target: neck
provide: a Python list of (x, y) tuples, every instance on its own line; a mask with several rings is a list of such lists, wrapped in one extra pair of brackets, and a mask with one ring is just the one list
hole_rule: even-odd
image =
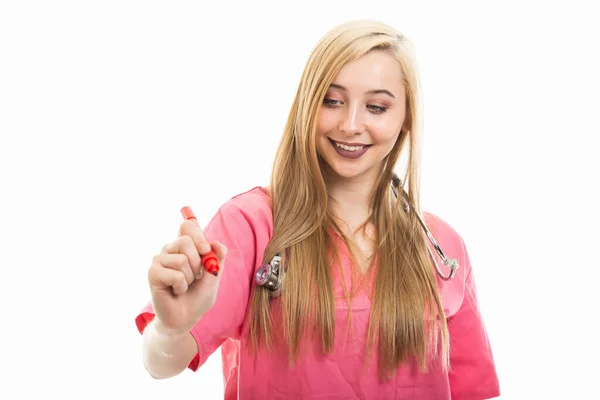
[(352, 231), (357, 228), (366, 221), (370, 214), (371, 196), (375, 182), (374, 178), (368, 177), (361, 177), (353, 179), (346, 179), (338, 177), (332, 179), (328, 179), (327, 185), (330, 202), (330, 208), (334, 215), (344, 221)]

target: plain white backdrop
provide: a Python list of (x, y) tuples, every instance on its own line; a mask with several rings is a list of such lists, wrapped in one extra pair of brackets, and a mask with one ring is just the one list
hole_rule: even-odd
[(53, 1), (7, 1), (0, 3), (0, 234), (0, 337), (0, 397), (4, 399), (63, 398), (222, 399), (219, 351), (196, 374), (189, 371), (163, 382), (150, 378), (141, 362), (141, 339), (133, 320), (150, 297), (145, 275), (154, 254), (177, 234), (180, 206), (191, 205), (204, 225), (220, 205), (235, 194), (268, 182), (272, 159), (307, 57), (320, 36), (337, 24), (351, 19), (374, 18), (394, 25), (414, 43), (420, 70), (424, 104), (422, 206), (449, 222), (465, 239), (476, 275), (482, 309), (495, 355), (503, 399), (598, 399), (598, 251), (598, 143), (599, 77), (597, 14), (584, 2), (436, 2), (418, 1), (261, 3), (257, 2)]

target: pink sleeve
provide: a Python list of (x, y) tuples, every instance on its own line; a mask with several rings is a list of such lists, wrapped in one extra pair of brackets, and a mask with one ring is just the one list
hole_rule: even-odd
[(474, 400), (488, 399), (500, 396), (498, 379), (489, 341), (477, 300), (476, 287), (468, 253), (464, 242), (461, 238), (464, 254), (463, 261), (466, 275), (464, 295), (461, 307), (456, 313), (448, 319), (448, 327), (450, 335), (450, 356), (451, 368), (449, 376), (452, 400), (461, 400), (465, 399)]
[[(209, 241), (217, 240), (225, 245), (228, 250), (215, 304), (201, 319), (193, 328), (191, 332), (198, 345), (199, 351), (188, 367), (195, 372), (221, 344), (228, 338), (239, 339), (249, 299), (250, 285), (256, 261), (257, 246), (266, 245), (269, 238), (265, 233), (266, 221), (260, 218), (260, 210), (255, 210), (257, 215), (251, 217), (229, 201), (222, 206), (204, 230), (205, 235)], [(141, 334), (154, 315), (150, 302), (136, 318), (136, 325)], [(257, 235), (257, 227), (261, 234)]]

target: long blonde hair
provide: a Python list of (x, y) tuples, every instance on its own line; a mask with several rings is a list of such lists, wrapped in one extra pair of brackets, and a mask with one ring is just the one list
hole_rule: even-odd
[[(333, 347), (336, 312), (330, 256), (332, 245), (330, 230), (340, 232), (328, 207), (328, 193), (316, 142), (317, 115), (330, 84), (343, 66), (371, 51), (386, 51), (397, 59), (403, 77), (406, 94), (406, 121), (395, 145), (384, 161), (372, 197), (370, 221), (376, 228), (376, 251), (378, 263), (375, 274), (367, 344), (370, 349), (378, 348), (378, 373), (383, 380), (414, 356), (421, 371), (427, 371), (430, 357), (437, 356), (443, 369), (448, 367), (448, 332), (433, 267), (421, 228), (413, 212), (408, 213), (391, 195), (390, 186), (396, 164), (404, 148), (408, 145), (408, 159), (403, 181), (407, 186), (399, 193), (420, 213), (419, 189), (420, 152), (418, 146), (420, 127), (420, 103), (417, 71), (413, 48), (408, 39), (387, 25), (376, 21), (353, 21), (341, 25), (328, 32), (314, 48), (303, 73), (274, 162), (270, 184), (274, 223), (273, 237), (264, 254), (264, 263), (278, 253), (284, 257), (282, 261), (286, 274), (281, 297), (272, 300), (266, 287), (254, 285), (251, 296), (249, 336), (251, 349), (256, 350), (261, 346), (271, 347), (275, 333), (280, 334), (288, 345), (290, 363), (298, 359), (305, 336), (320, 339), (322, 352), (331, 352)], [(277, 314), (271, 307), (278, 303)]]

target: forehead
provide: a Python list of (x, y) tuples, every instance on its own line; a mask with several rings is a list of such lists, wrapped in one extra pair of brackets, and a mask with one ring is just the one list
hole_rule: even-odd
[(356, 90), (360, 92), (375, 89), (385, 89), (392, 90), (397, 94), (403, 90), (403, 79), (399, 63), (393, 56), (384, 51), (373, 51), (343, 66), (332, 82), (344, 86), (350, 91)]

